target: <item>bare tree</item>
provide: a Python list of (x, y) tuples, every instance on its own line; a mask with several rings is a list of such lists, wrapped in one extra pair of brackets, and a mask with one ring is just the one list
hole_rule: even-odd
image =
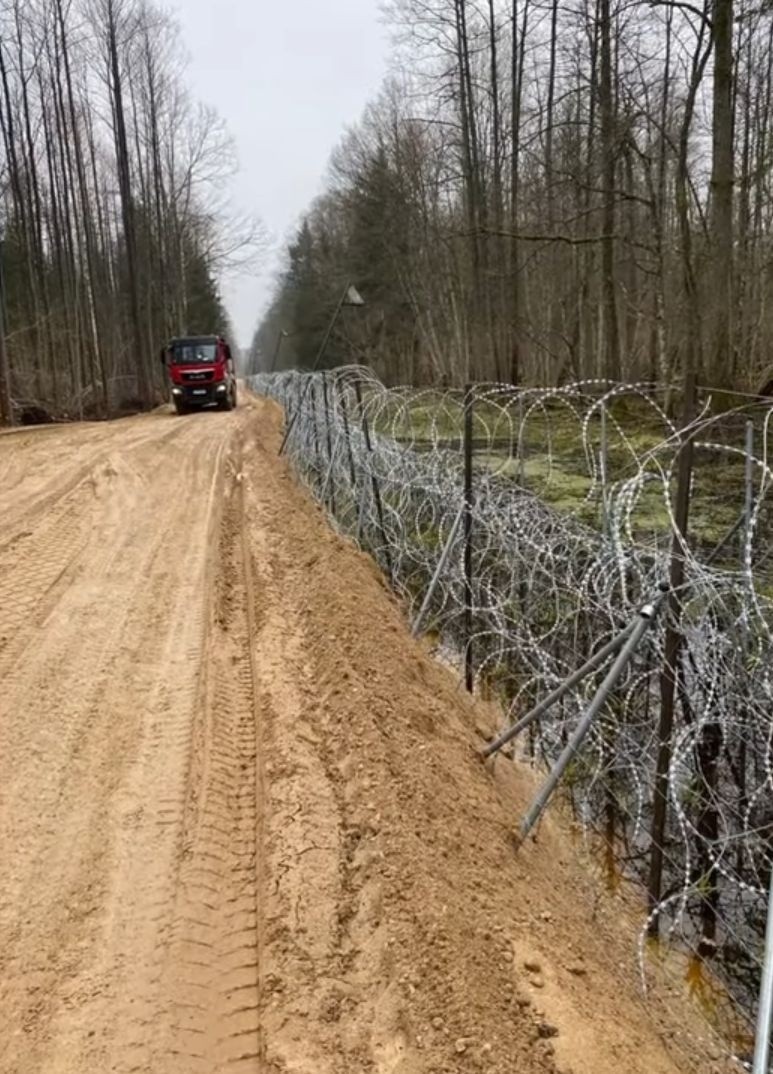
[[(411, 369), (454, 380), (504, 378), (550, 384), (566, 375), (647, 378), (670, 388), (691, 371), (719, 385), (754, 388), (770, 364), (763, 341), (773, 327), (766, 263), (773, 218), (769, 189), (770, 122), (773, 76), (773, 12), (748, 0), (620, 5), (611, 0), (534, 7), (533, 0), (439, 0), (393, 0), (387, 10), (399, 33), (396, 61), (401, 67), (405, 97), (400, 107), (369, 109), (355, 138), (359, 145), (384, 145), (390, 182), (370, 190), (371, 241), (390, 246), (377, 279), (366, 266), (365, 279), (378, 294), (377, 340), (352, 352), (396, 373), (404, 358), (392, 347), (404, 327), (404, 300), (410, 304), (415, 327)], [(355, 273), (363, 263), (357, 192), (372, 179), (373, 153), (354, 153), (306, 220), (312, 251), (335, 274)], [(281, 285), (266, 330), (273, 339), (272, 317), (302, 316), (299, 301), (283, 298)], [(312, 306), (321, 301), (323, 275), (303, 292)], [(336, 159), (355, 144), (350, 137)]]
[(5, 336), (0, 371), (2, 420), (9, 421), (19, 408), (42, 406), (69, 416), (106, 414), (119, 405), (150, 405), (158, 396), (158, 372), (152, 358), (161, 339), (198, 323), (207, 331), (226, 329), (227, 317), (218, 293), (216, 275), (254, 250), (257, 225), (234, 216), (224, 195), (234, 158), (220, 122), (210, 110), (197, 108), (183, 88), (174, 23), (145, 0), (1, 0), (0, 5), (0, 135), (3, 147), (0, 210), (5, 236), (3, 260), (7, 280)]

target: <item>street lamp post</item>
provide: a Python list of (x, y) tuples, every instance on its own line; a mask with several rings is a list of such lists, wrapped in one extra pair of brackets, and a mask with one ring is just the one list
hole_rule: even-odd
[[(344, 306), (362, 307), (365, 303), (352, 284), (347, 283), (339, 300), (328, 326), (310, 372), (315, 373), (323, 358), (330, 338), (339, 316)], [(278, 454), (283, 454), (290, 435), (301, 409), (305, 396), (310, 384), (310, 378), (308, 378), (303, 388), (295, 410), (287, 424), (284, 436)]]
[(284, 339), (289, 338), (290, 334), (283, 329), (280, 329), (277, 336), (277, 339), (269, 371), (271, 373), (275, 372), (276, 367), (281, 349), (281, 345)]

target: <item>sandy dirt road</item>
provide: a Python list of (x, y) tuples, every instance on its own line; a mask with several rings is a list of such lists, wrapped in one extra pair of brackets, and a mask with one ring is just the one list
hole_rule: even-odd
[(665, 988), (644, 1007), (636, 991), (632, 936), (621, 905), (599, 906), (594, 882), (558, 826), (515, 858), (511, 838), (514, 812), (529, 789), (510, 766), (487, 772), (474, 754), (492, 712), (472, 705), (408, 632), (400, 609), (365, 556), (334, 535), (276, 456), (280, 417), (273, 405), (251, 400), (234, 414), (152, 415), (113, 423), (0, 434), (0, 1071), (4, 1074), (203, 1074), (257, 1072), (420, 1074), (538, 1072), (719, 1071), (718, 1052), (678, 989)]
[[(239, 594), (223, 592), (221, 579), (240, 565), (241, 545), (220, 542), (227, 474), (238, 465), (238, 439), (228, 415), (206, 414), (186, 423), (156, 416), (104, 426), (14, 434), (0, 439), (0, 457), (7, 475), (0, 504), (0, 859), (4, 865), (0, 905), (4, 1071), (194, 1069), (186, 1054), (205, 1030), (194, 1009), (229, 1017), (233, 1043), (217, 1040), (224, 1057), (255, 1051), (235, 1010), (255, 1004), (254, 912), (255, 908), (256, 745), (244, 607), (228, 609), (234, 637), (217, 638), (218, 601), (238, 601)], [(215, 957), (226, 947), (233, 951), (214, 980)], [(225, 730), (219, 723), (225, 705), (239, 710)], [(219, 930), (209, 930), (208, 913), (218, 917)], [(226, 1008), (229, 989), (241, 997)]]

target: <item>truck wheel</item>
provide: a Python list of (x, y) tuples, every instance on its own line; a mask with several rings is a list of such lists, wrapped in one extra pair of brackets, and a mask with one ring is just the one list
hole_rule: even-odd
[(178, 415), (183, 415), (187, 413), (187, 408), (184, 402), (176, 398), (175, 397), (174, 402), (175, 410)]
[(232, 408), (232, 400), (230, 394), (227, 393), (218, 403), (218, 409), (225, 411), (230, 411)]

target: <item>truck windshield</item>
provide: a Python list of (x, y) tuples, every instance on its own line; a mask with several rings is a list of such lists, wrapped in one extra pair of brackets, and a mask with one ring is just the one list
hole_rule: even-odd
[(216, 361), (217, 345), (213, 343), (175, 343), (172, 349), (172, 364), (191, 364)]

